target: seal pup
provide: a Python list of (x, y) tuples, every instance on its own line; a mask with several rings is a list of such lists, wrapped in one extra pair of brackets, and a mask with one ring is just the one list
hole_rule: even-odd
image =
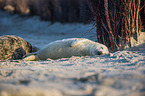
[(105, 45), (92, 41), (88, 39), (82, 38), (67, 38), (69, 39), (64, 39), (55, 41), (50, 43), (38, 51), (38, 52), (28, 54), (22, 59), (25, 60), (30, 61), (45, 60), (49, 58), (51, 59), (68, 58), (72, 56), (89, 56), (100, 55), (107, 54), (109, 53), (108, 49)]
[(38, 49), (37, 48), (32, 46), (32, 45), (22, 38), (18, 37), (19, 36), (9, 35), (3, 35), (5, 36), (0, 36), (0, 60), (13, 60), (22, 59), (23, 56), (31, 52), (36, 52)]

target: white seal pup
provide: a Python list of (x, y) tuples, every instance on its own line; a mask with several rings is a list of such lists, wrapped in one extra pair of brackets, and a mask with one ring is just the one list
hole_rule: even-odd
[(26, 55), (23, 60), (31, 61), (38, 60), (45, 60), (49, 58), (51, 59), (68, 58), (72, 56), (89, 56), (100, 55), (107, 54), (109, 53), (108, 48), (104, 45), (87, 39), (83, 38), (67, 38), (69, 39), (58, 40), (51, 43), (50, 43), (41, 49), (39, 51), (35, 53), (31, 53)]

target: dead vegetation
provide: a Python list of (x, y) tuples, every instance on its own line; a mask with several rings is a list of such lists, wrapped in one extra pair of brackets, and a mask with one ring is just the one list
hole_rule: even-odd
[(89, 22), (91, 17), (91, 13), (90, 11), (86, 0), (0, 0), (0, 8), (2, 9), (6, 9), (6, 10), (11, 12), (12, 13), (18, 13), (22, 15), (37, 15), (41, 17), (41, 19), (53, 21), (68, 22), (83, 22), (87, 23)]
[(108, 46), (109, 46), (112, 51), (116, 50), (120, 50), (124, 49), (127, 43), (130, 42), (130, 47), (132, 47), (132, 43), (131, 38), (132, 36), (136, 38), (137, 42), (138, 41), (138, 37), (141, 31), (142, 27), (142, 23), (140, 15), (140, 13), (141, 9), (145, 6), (141, 6), (141, 2), (144, 0), (119, 0), (121, 1), (115, 0), (88, 0), (90, 7), (96, 21), (97, 33), (97, 35), (98, 41)]

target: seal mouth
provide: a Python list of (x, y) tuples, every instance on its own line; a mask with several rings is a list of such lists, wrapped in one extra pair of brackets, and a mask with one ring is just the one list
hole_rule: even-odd
[(98, 51), (97, 55), (98, 54), (99, 55), (103, 55), (103, 52), (102, 51)]

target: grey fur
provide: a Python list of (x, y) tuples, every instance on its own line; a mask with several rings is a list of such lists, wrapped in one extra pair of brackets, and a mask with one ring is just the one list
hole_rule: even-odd
[(24, 55), (29, 53), (33, 51), (32, 45), (25, 40), (17, 36), (10, 35), (6, 35), (4, 36), (0, 36), (0, 60), (10, 60), (10, 59), (14, 60), (18, 59), (22, 59), (22, 58)]

